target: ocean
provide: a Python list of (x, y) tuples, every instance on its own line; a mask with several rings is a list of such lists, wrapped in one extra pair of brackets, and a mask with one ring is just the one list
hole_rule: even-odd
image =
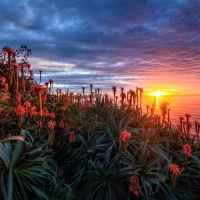
[[(170, 120), (173, 125), (179, 124), (179, 118), (180, 116), (185, 117), (185, 114), (190, 114), (191, 116), (190, 121), (192, 124), (191, 132), (195, 133), (195, 125), (194, 121), (196, 121), (200, 122), (200, 95), (190, 95), (192, 96), (186, 95), (181, 95), (179, 96), (162, 96), (156, 97), (156, 104), (155, 113), (157, 114), (161, 114), (160, 105), (163, 101), (169, 103), (168, 107), (170, 110)], [(146, 105), (149, 105), (151, 108), (154, 101), (154, 97), (150, 96), (143, 96), (142, 99), (142, 103), (143, 113), (147, 112), (146, 111)]]

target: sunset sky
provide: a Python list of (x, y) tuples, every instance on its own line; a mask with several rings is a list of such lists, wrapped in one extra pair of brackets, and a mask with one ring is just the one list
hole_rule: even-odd
[(81, 91), (81, 87), (84, 86), (89, 90), (89, 84), (93, 84), (95, 88), (101, 88), (102, 92), (107, 92), (111, 91), (112, 86), (123, 87), (127, 90), (131, 89), (135, 89), (136, 86), (143, 87), (146, 94), (150, 93), (156, 90), (161, 90), (169, 94), (200, 94), (200, 0), (194, 0), (81, 0), (28, 0), (24, 1), (6, 0), (1, 0), (0, 9), (0, 47), (9, 46), (17, 50), (23, 44), (27, 45), (33, 52), (28, 61), (32, 66), (36, 80), (39, 80), (39, 69), (43, 71), (42, 81), (45, 82), (52, 78), (55, 82), (54, 87), (68, 89), (72, 91)]

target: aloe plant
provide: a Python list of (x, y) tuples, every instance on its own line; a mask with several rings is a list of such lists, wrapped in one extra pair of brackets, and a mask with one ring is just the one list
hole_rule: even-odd
[(45, 150), (40, 147), (32, 150), (26, 144), (25, 136), (26, 134), (25, 130), (22, 130), (20, 136), (14, 136), (6, 138), (0, 140), (0, 168), (1, 172), (0, 179), (1, 181), (0, 186), (2, 193), (2, 198), (6, 200), (17, 199), (15, 200), (22, 199), (30, 199), (30, 196), (34, 196), (40, 199), (51, 199), (47, 192), (46, 189), (47, 186), (55, 184), (55, 180), (57, 181), (56, 175), (52, 168), (48, 163), (48, 155), (51, 150)]

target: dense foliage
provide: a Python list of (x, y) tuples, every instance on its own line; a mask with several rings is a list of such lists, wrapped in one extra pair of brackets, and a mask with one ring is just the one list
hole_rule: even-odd
[[(174, 127), (166, 116), (168, 112), (166, 101), (161, 104), (162, 116), (154, 115), (154, 108), (147, 107), (147, 111), (143, 113), (141, 108), (142, 88), (136, 88), (136, 91), (130, 90), (126, 95), (122, 87), (120, 93), (120, 99), (116, 95), (116, 87), (112, 88), (114, 94), (113, 98), (100, 94), (98, 88), (93, 91), (93, 85), (90, 85), (90, 91), (86, 96), (84, 86), (81, 94), (74, 94), (68, 91), (64, 93), (61, 89), (57, 89), (54, 95), (53, 90), (53, 80), (51, 79), (42, 86), (35, 82), (29, 64), (26, 60), (30, 52), (24, 44), (18, 52), (8, 47), (3, 48), (3, 55), (0, 66), (0, 199), (6, 200), (33, 199), (72, 199), (99, 200), (109, 199), (113, 200), (142, 199), (146, 200), (173, 199), (200, 199), (200, 193), (200, 144), (198, 138), (200, 124), (195, 122), (197, 136), (190, 136), (190, 129), (189, 114), (186, 115), (186, 121), (180, 117), (180, 125)], [(15, 57), (22, 51), (27, 51), (21, 63), (17, 63)]]

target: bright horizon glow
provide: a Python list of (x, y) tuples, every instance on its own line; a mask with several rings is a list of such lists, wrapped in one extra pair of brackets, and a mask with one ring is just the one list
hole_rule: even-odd
[(161, 91), (155, 91), (150, 95), (155, 96), (157, 96), (155, 97), (166, 95), (165, 92)]

